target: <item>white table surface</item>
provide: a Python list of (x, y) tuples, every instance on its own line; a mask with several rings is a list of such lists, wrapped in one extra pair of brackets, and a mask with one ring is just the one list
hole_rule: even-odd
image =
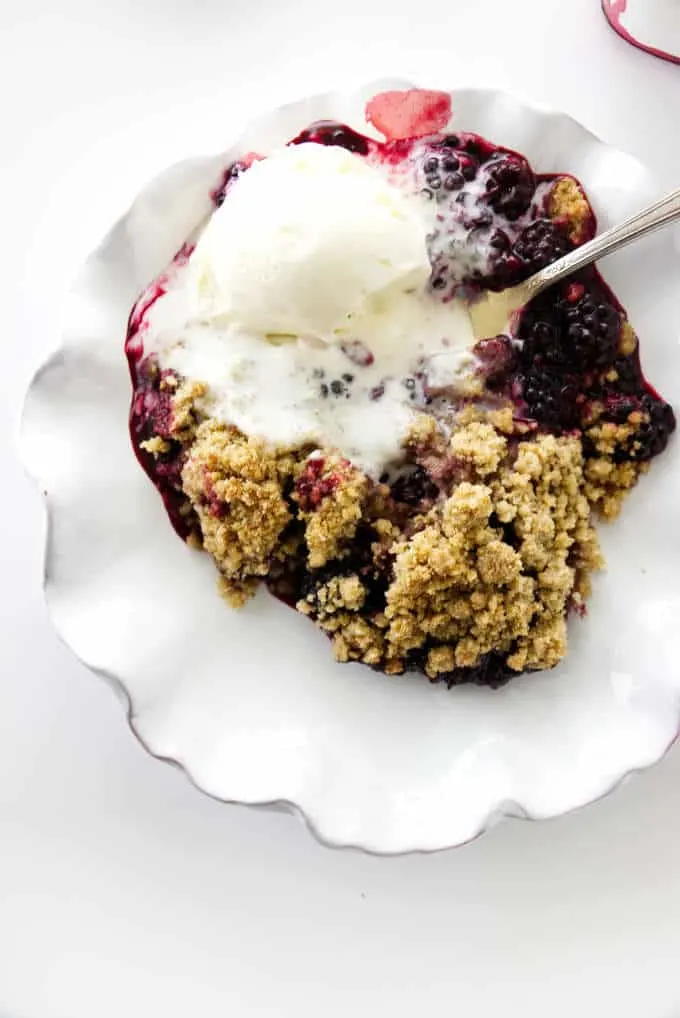
[(594, 807), (552, 823), (507, 822), (476, 844), (444, 854), (384, 860), (323, 848), (290, 816), (218, 805), (198, 794), (178, 772), (147, 757), (127, 729), (120, 706), (107, 687), (78, 664), (51, 631), (40, 591), (43, 519), (39, 497), (16, 460), (16, 431), (23, 390), (39, 359), (56, 341), (64, 293), (79, 264), (145, 179), (177, 157), (220, 148), (250, 114), (300, 94), (390, 74), (409, 75), (425, 85), (495, 85), (564, 108), (605, 138), (650, 162), (669, 183), (680, 179), (680, 70), (629, 48), (605, 26), (597, 0), (446, 0), (432, 5), (393, 0), (152, 0), (6, 0), (0, 4), (0, 175), (2, 202), (0, 257), (10, 320), (3, 325), (0, 418), (3, 469), (0, 568), (0, 1015), (4, 1018), (139, 1018), (229, 1015), (238, 1018), (452, 1014), (466, 1018), (521, 1014), (525, 1018), (610, 1015), (620, 1018), (672, 1018), (680, 1014), (680, 751)]

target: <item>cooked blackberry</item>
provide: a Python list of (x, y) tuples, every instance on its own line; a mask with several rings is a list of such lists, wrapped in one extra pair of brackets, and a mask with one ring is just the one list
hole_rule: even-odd
[(523, 366), (530, 367), (537, 363), (545, 367), (550, 365), (565, 366), (565, 353), (558, 323), (550, 319), (550, 310), (544, 307), (536, 308), (530, 306), (523, 314), (520, 324), (518, 334), (522, 342), (520, 353), (520, 361)]
[(539, 366), (535, 366), (526, 373), (518, 375), (517, 382), (520, 397), (526, 406), (529, 416), (545, 427), (567, 431), (579, 426), (581, 416), (580, 391), (577, 379), (561, 376), (553, 370), (546, 371)]
[(616, 462), (635, 461), (646, 461), (662, 453), (667, 446), (670, 436), (676, 428), (676, 419), (672, 407), (663, 401), (655, 398), (649, 394), (644, 394), (640, 402), (640, 409), (645, 415), (646, 419), (639, 427), (626, 445), (617, 449), (614, 458)]
[(523, 364), (538, 363), (542, 366), (552, 365), (561, 366), (569, 373), (582, 374), (610, 367), (615, 360), (621, 325), (621, 314), (609, 303), (586, 290), (582, 283), (573, 283), (566, 289), (566, 295), (555, 300), (555, 290), (549, 291), (526, 309), (522, 318), (519, 333), (524, 342), (521, 357)]
[(475, 179), (479, 170), (480, 154), (471, 138), (465, 141), (455, 135), (451, 135), (438, 142), (423, 145), (416, 156), (416, 166), (423, 194), (440, 202), (463, 199), (462, 191), (466, 183)]
[(509, 155), (495, 158), (488, 166), (488, 173), (486, 193), (486, 199), (490, 207), (511, 222), (517, 219), (526, 212), (530, 205), (536, 186), (534, 176), (528, 163), (519, 156)]
[(567, 238), (555, 224), (549, 219), (538, 219), (523, 229), (513, 247), (513, 254), (520, 259), (528, 274), (535, 272), (558, 259), (568, 252), (571, 246)]
[(563, 337), (566, 348), (567, 359), (583, 370), (609, 367), (615, 359), (621, 326), (621, 315), (611, 304), (584, 290), (584, 288), (576, 289), (577, 284), (572, 284), (573, 289), (569, 288), (567, 296), (559, 301), (556, 307), (556, 314), (562, 319)]
[(460, 191), (466, 181), (462, 171), (469, 162), (466, 157), (461, 164), (461, 159), (457, 153), (437, 146), (428, 148), (422, 159), (420, 168), (424, 178), (424, 190), (431, 197), (435, 197), (439, 200), (445, 200), (454, 192)]

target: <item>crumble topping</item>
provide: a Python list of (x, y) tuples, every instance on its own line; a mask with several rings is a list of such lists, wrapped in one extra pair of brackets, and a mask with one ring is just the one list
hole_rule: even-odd
[(570, 239), (575, 244), (582, 243), (593, 217), (586, 196), (577, 181), (570, 177), (562, 177), (552, 187), (548, 201), (548, 209), (550, 217), (554, 220), (562, 220), (566, 222)]
[[(387, 592), (388, 639), (390, 656), (400, 658), (430, 641), (448, 645), (450, 653), (429, 657), (426, 669), (431, 678), (438, 673), (439, 663), (453, 660), (456, 668), (472, 668), (491, 650), (508, 652), (507, 665), (514, 670), (553, 667), (565, 652), (565, 608), (572, 593), (579, 592), (585, 575), (602, 565), (595, 534), (589, 522), (589, 505), (583, 493), (582, 459), (579, 441), (546, 436), (521, 444), (514, 465), (508, 461), (506, 440), (495, 434), (498, 462), (488, 483), (462, 482), (442, 505), (432, 510), (426, 527), (408, 541), (397, 545), (394, 578)], [(452, 443), (472, 449), (477, 441), (480, 480), (489, 476), (486, 425), (471, 424), (454, 436)]]
[(140, 443), (140, 448), (141, 448), (153, 456), (158, 457), (167, 453), (171, 450), (172, 447), (170, 442), (157, 435), (149, 439)]
[(473, 423), (453, 433), (449, 446), (450, 453), (456, 458), (467, 464), (481, 477), (495, 472), (506, 452), (507, 442), (490, 424), (480, 423)]
[(206, 396), (208, 388), (206, 384), (197, 380), (185, 381), (180, 385), (174, 375), (169, 375), (162, 379), (160, 384), (174, 394), (172, 398), (172, 414), (171, 431), (172, 437), (183, 443), (188, 443), (194, 440), (199, 423), (205, 416), (200, 407), (200, 401)]
[[(337, 660), (358, 660), (397, 673), (408, 667), (414, 652), (424, 653), (426, 675), (433, 678), (456, 669), (474, 668), (489, 652), (505, 653), (509, 670), (552, 668), (566, 652), (565, 615), (570, 599), (579, 604), (587, 592), (589, 574), (603, 565), (590, 515), (579, 440), (545, 435), (515, 442), (470, 409), (442, 451), (467, 478), (456, 485), (450, 496), (438, 498), (430, 510), (400, 527), (399, 513), (386, 485), (374, 484), (338, 454), (309, 457), (305, 448), (273, 451), (262, 442), (211, 420), (200, 425), (183, 471), (184, 488), (198, 517), (204, 546), (220, 569), (222, 593), (236, 606), (244, 603), (277, 562), (286, 564), (304, 536), (311, 587), (296, 605), (331, 636)], [(421, 454), (427, 456), (442, 439), (434, 419), (422, 414), (408, 439), (419, 439)], [(359, 570), (354, 566), (354, 541), (359, 525), (371, 527), (371, 541)], [(375, 577), (383, 583), (382, 604), (367, 612)], [(495, 420), (510, 430), (508, 410), (494, 412)]]
[(271, 559), (291, 518), (291, 513), (282, 492), (282, 483), (293, 475), (296, 464), (293, 454), (276, 455), (260, 440), (246, 437), (234, 429), (208, 420), (197, 429), (194, 443), (181, 473), (184, 489), (199, 520), (204, 547), (214, 559), (226, 582), (225, 593), (233, 589), (235, 598), (242, 601), (253, 588), (252, 578), (268, 574)]
[(297, 478), (296, 489), (293, 497), (300, 507), (299, 518), (305, 523), (305, 534), (310, 568), (319, 568), (325, 565), (330, 559), (343, 557), (343, 550), (352, 540), (362, 516), (368, 484), (367, 477), (354, 468), (348, 461), (336, 455), (320, 458), (310, 459)]

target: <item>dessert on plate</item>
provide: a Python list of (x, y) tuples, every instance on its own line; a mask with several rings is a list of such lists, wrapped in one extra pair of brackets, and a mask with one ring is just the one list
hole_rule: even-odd
[(567, 616), (584, 613), (592, 573), (603, 566), (594, 521), (616, 517), (626, 494), (666, 445), (675, 425), (674, 412), (643, 377), (637, 335), (615, 296), (592, 267), (544, 293), (513, 319), (504, 334), (475, 340), (467, 309), (481, 293), (517, 283), (594, 235), (595, 217), (580, 183), (568, 174), (537, 175), (523, 156), (470, 133), (456, 132), (449, 94), (416, 90), (374, 96), (365, 115), (385, 140), (377, 140), (336, 122), (314, 123), (279, 150), (247, 154), (228, 167), (214, 193), (214, 212), (139, 299), (130, 316), (126, 346), (133, 384), (130, 429), (137, 456), (159, 491), (179, 536), (210, 553), (219, 571), (222, 593), (237, 608), (261, 585), (308, 617), (329, 636), (338, 661), (356, 660), (391, 675), (417, 669), (434, 681), (500, 686), (515, 674), (551, 668), (567, 654)]

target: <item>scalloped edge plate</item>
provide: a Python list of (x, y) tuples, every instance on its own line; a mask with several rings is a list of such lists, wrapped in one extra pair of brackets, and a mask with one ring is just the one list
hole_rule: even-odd
[[(45, 494), (49, 519), (44, 586), (57, 632), (88, 667), (111, 680), (126, 698), (131, 728), (152, 755), (179, 764), (199, 789), (221, 800), (252, 805), (279, 805), (299, 814), (322, 842), (388, 854), (442, 849), (471, 840), (501, 816), (552, 817), (591, 802), (612, 789), (626, 774), (657, 761), (676, 735), (680, 710), (680, 677), (675, 636), (680, 600), (676, 569), (680, 540), (673, 508), (680, 500), (677, 441), (632, 494), (620, 522), (600, 529), (610, 568), (596, 585), (588, 620), (571, 622), (569, 657), (553, 672), (520, 677), (499, 691), (463, 687), (450, 691), (413, 676), (387, 679), (362, 666), (335, 664), (326, 639), (304, 619), (264, 593), (236, 614), (217, 597), (212, 562), (177, 539), (155, 491), (136, 463), (127, 432), (130, 386), (123, 348), (127, 315), (134, 300), (210, 208), (209, 194), (224, 166), (248, 149), (268, 150), (316, 119), (338, 118), (366, 131), (363, 106), (372, 94), (407, 82), (373, 82), (353, 94), (336, 93), (303, 99), (260, 119), (224, 154), (179, 163), (148, 184), (86, 263), (73, 291), (62, 348), (37, 372), (27, 396), (22, 433), (23, 457)], [(454, 124), (524, 152), (540, 171), (571, 171), (584, 182), (603, 227), (615, 222), (657, 195), (652, 177), (636, 160), (606, 145), (569, 117), (496, 91), (460, 88), (453, 91)], [(679, 349), (680, 313), (675, 284), (680, 261), (668, 230), (608, 259), (604, 274), (624, 303), (642, 337), (644, 361), (650, 379), (668, 383), (665, 396), (680, 405)]]

